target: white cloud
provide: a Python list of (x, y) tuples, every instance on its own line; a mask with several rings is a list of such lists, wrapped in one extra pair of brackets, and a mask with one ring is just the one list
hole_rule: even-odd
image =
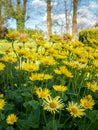
[(45, 7), (43, 6), (46, 6), (46, 2), (38, 0), (34, 0), (32, 3), (32, 5), (40, 7), (39, 6)]
[(91, 8), (95, 8), (93, 9), (98, 8), (98, 3), (93, 1), (92, 0), (89, 4), (90, 9)]
[(78, 11), (78, 19), (77, 17), (78, 26), (81, 25), (79, 26), (84, 26), (84, 28), (87, 27), (88, 28), (89, 27), (93, 27), (95, 25), (96, 21), (97, 21), (96, 16), (92, 9), (98, 8), (98, 4), (96, 2), (92, 1), (90, 2), (89, 2), (88, 6), (82, 6)]
[[(53, 14), (52, 12), (51, 17), (52, 15), (52, 20), (54, 21), (58, 20), (56, 21), (64, 21), (65, 19), (65, 14)], [(46, 12), (43, 18), (43, 21), (46, 21), (47, 17), (47, 16)]]
[[(46, 6), (46, 2), (44, 1), (38, 0), (34, 0), (33, 2), (32, 0), (32, 5), (39, 7), (45, 7)], [(51, 2), (51, 6), (55, 6), (59, 3), (56, 2)]]

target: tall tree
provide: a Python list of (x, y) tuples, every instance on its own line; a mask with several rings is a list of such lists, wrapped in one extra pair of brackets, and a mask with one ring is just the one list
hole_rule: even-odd
[(6, 0), (4, 3), (5, 6), (4, 11), (5, 9), (5, 14), (8, 18), (12, 18), (16, 19), (17, 26), (17, 30), (24, 30), (25, 26), (26, 11), (27, 0), (16, 0), (16, 2), (11, 0)]
[(72, 34), (75, 39), (76, 39), (77, 29), (77, 10), (78, 4), (78, 0), (73, 0), (73, 11), (72, 24)]
[(52, 24), (51, 11), (51, 0), (47, 0), (47, 24), (48, 36), (49, 40), (50, 38), (50, 37), (52, 34)]

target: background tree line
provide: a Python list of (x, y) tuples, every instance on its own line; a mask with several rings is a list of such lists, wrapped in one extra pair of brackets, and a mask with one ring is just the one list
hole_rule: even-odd
[[(58, 2), (56, 3), (61, 4), (63, 3), (64, 5), (60, 7), (64, 9), (63, 10), (65, 15), (65, 21), (61, 26), (60, 24), (61, 28), (61, 32), (63, 28), (64, 32), (65, 33), (69, 33), (70, 31), (69, 32), (70, 26), (70, 20), (72, 25), (71, 28), (72, 34), (74, 38), (76, 38), (77, 30), (77, 12), (78, 6), (81, 1), (82, 0), (60, 0), (62, 1), (54, 0), (44, 0), (42, 1), (46, 2), (46, 12), (47, 16), (46, 14), (47, 20), (46, 18), (47, 24), (47, 35), (49, 39), (50, 37), (53, 33), (53, 26), (57, 21), (54, 22), (52, 18), (52, 10), (54, 9), (54, 5), (52, 3)], [(30, 0), (0, 0), (0, 28), (2, 28), (4, 24), (7, 20), (12, 18), (16, 20), (17, 30), (19, 30), (20, 31), (25, 29), (25, 22), (30, 18), (29, 15), (28, 13), (27, 15), (28, 3), (33, 2)], [(60, 11), (60, 9), (57, 10)], [(55, 11), (57, 11), (56, 9)], [(30, 11), (30, 8), (29, 9)], [(33, 15), (33, 12), (32, 13)], [(70, 17), (72, 18), (69, 18)]]

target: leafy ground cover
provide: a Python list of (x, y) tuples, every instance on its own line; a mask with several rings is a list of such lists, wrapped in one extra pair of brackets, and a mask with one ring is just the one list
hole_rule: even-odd
[(73, 41), (60, 39), (60, 41), (53, 41), (55, 42), (45, 40), (39, 36), (33, 36), (32, 40), (26, 41), (27, 42), (21, 41), (16, 41), (12, 39), (8, 42), (3, 40), (0, 41), (0, 51), (1, 55), (0, 60), (0, 117), (0, 130), (77, 130), (75, 129), (82, 130), (98, 130), (98, 47), (96, 43), (93, 43), (89, 45), (78, 41), (79, 40)]

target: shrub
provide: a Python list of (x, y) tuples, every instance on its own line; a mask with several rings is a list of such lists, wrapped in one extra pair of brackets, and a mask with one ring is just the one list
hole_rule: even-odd
[(84, 43), (87, 44), (91, 43), (90, 42), (90, 41), (95, 40), (96, 43), (98, 40), (98, 29), (96, 28), (97, 29), (93, 28), (91, 29), (81, 30), (79, 33), (79, 40)]

